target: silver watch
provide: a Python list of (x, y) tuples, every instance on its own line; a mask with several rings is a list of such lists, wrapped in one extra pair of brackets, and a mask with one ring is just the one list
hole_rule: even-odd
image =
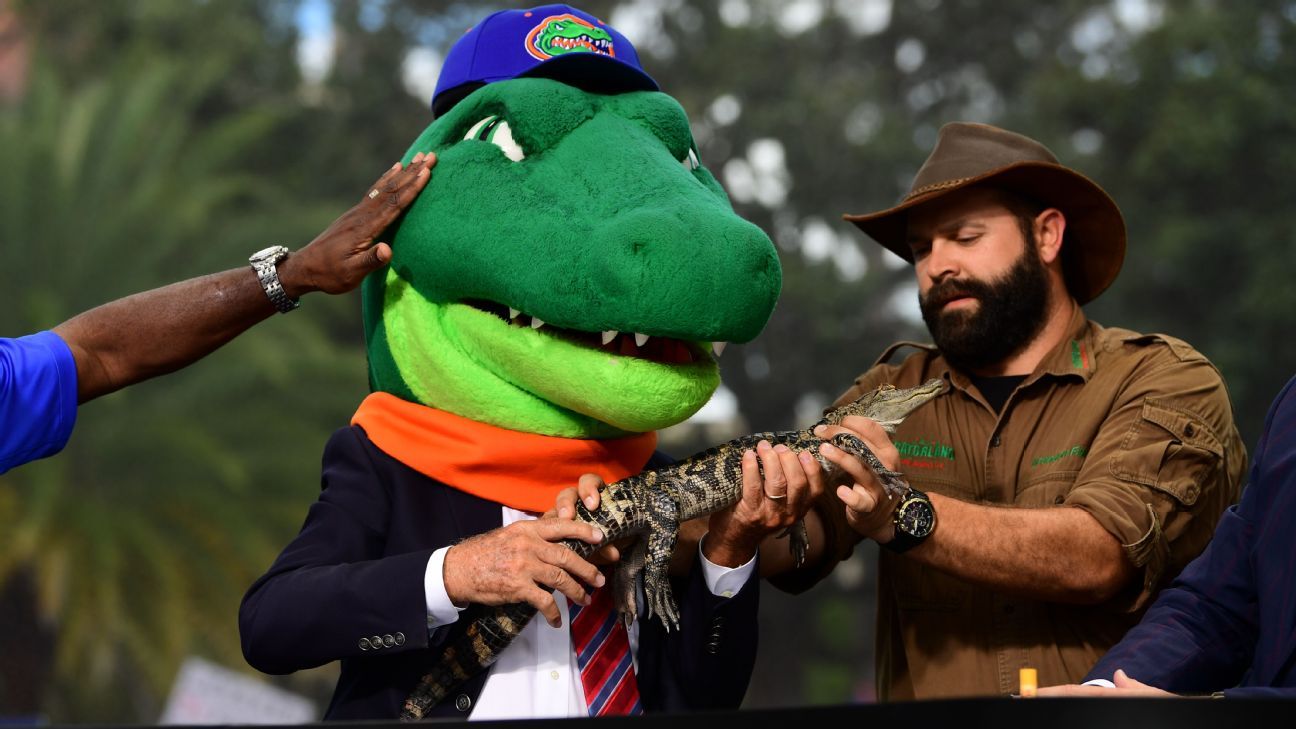
[(249, 256), (249, 263), (256, 274), (266, 294), (272, 303), (280, 313), (286, 313), (295, 309), (299, 306), (299, 301), (288, 296), (282, 286), (277, 273), (277, 264), (287, 258), (289, 254), (289, 249), (280, 245), (265, 248)]

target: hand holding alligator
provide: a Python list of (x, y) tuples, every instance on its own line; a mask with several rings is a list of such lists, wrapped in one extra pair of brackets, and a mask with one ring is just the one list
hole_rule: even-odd
[[(818, 496), (825, 491), (824, 471), (809, 453), (794, 451), (781, 444), (774, 446), (763, 440), (755, 449), (744, 452), (742, 461), (743, 477), (742, 499), (729, 507), (709, 516), (708, 536), (703, 542), (703, 551), (709, 561), (722, 566), (735, 567), (744, 564), (753, 557), (761, 542), (770, 534), (785, 530), (802, 518)], [(591, 511), (597, 510), (600, 502), (600, 492), (606, 485), (597, 475), (585, 474), (576, 487), (566, 489), (559, 494), (552, 514), (561, 519), (575, 518), (575, 505), (578, 498)], [(610, 544), (589, 558), (596, 564), (615, 562), (621, 554), (617, 544)]]
[(703, 551), (709, 561), (722, 566), (735, 567), (750, 560), (763, 540), (771, 534), (786, 531), (802, 518), (815, 500), (824, 492), (826, 481), (823, 469), (809, 452), (793, 450), (782, 444), (771, 446), (768, 441), (761, 440), (755, 450), (746, 450), (742, 457), (743, 490), (741, 499), (735, 504), (710, 516), (708, 536), (703, 543)]
[(430, 178), (430, 172), (436, 161), (436, 155), (419, 153), (404, 167), (398, 162), (386, 171), (370, 188), (370, 192), (307, 245), (283, 260), (278, 267), (281, 284), (289, 297), (295, 299), (314, 290), (333, 294), (348, 292), (357, 287), (367, 274), (391, 261), (391, 247), (386, 242), (376, 242), (378, 237), (416, 198)]
[[(861, 459), (845, 452), (829, 443), (820, 447), (820, 453), (842, 471), (848, 480), (836, 487), (835, 493), (845, 506), (848, 524), (858, 533), (881, 543), (888, 543), (894, 536), (893, 512), (899, 501), (887, 494), (874, 470)], [(815, 435), (826, 441), (841, 433), (849, 433), (861, 439), (887, 469), (896, 470), (899, 465), (899, 453), (881, 425), (871, 419), (858, 416), (846, 416), (839, 425), (823, 425), (815, 429)]]
[(588, 605), (587, 585), (599, 587), (607, 580), (595, 566), (561, 543), (564, 539), (578, 539), (595, 545), (602, 541), (603, 534), (590, 524), (550, 518), (522, 521), (473, 537), (453, 546), (446, 552), (443, 568), (443, 580), (447, 594), (456, 605), (475, 603), (493, 605), (528, 603), (535, 607), (553, 627), (561, 625), (560, 613), (552, 591), (557, 590), (575, 602)]

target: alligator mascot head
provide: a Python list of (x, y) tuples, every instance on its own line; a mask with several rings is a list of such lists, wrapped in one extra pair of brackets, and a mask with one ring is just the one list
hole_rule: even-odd
[(615, 442), (680, 422), (703, 406), (720, 382), (713, 347), (752, 340), (767, 322), (780, 289), (781, 273), (774, 246), (760, 229), (737, 216), (717, 181), (700, 163), (685, 112), (640, 68), (635, 50), (623, 36), (594, 17), (564, 5), (495, 13), (467, 32), (447, 56), (432, 105), (437, 117), (406, 153), (435, 152), (438, 160), (430, 182), (395, 229), (391, 265), (372, 274), (364, 286), (365, 323), (373, 391), (493, 428), (554, 438)]

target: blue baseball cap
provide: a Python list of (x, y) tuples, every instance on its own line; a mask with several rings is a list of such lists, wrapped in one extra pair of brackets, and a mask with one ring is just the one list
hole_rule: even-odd
[(565, 4), (551, 4), (528, 9), (499, 11), (487, 17), (469, 30), (452, 47), (443, 65), (432, 100), (433, 114), (440, 116), (473, 91), (487, 84), (522, 77), (542, 77), (561, 81), (595, 93), (616, 93), (641, 90), (659, 91), (657, 83), (642, 69), (636, 50), (627, 38), (611, 26), (589, 14)]

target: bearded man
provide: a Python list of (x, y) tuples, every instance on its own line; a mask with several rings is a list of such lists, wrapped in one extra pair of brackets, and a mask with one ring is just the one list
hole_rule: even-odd
[[(1139, 618), (1154, 595), (1205, 547), (1223, 510), (1236, 499), (1246, 459), (1221, 375), (1207, 359), (1178, 338), (1099, 326), (1080, 309), (1114, 282), (1124, 258), (1126, 234), (1119, 208), (1097, 184), (1059, 163), (1046, 147), (1024, 136), (983, 124), (953, 123), (942, 128), (936, 146), (901, 203), (878, 213), (845, 217), (915, 267), (923, 316), (936, 346), (900, 342), (887, 350), (833, 406), (885, 384), (906, 387), (942, 377), (947, 390), (905, 420), (891, 440), (871, 422), (847, 422), (888, 465), (897, 463), (913, 490), (889, 500), (871, 473), (839, 452), (833, 457), (857, 482), (835, 490), (839, 500), (821, 509), (829, 551), (818, 570), (783, 576), (778, 584), (795, 592), (826, 573), (865, 536), (880, 544), (877, 664), (879, 695), (890, 700), (1013, 693), (1020, 667), (1036, 667), (1041, 685), (1077, 682)], [(893, 365), (892, 355), (908, 347), (918, 350)]]

